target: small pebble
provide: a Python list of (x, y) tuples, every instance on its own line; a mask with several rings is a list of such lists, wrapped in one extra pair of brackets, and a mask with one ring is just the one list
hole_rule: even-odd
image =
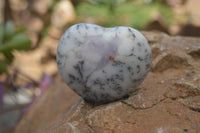
[(189, 77), (192, 75), (191, 71), (190, 73), (189, 71), (186, 75)]

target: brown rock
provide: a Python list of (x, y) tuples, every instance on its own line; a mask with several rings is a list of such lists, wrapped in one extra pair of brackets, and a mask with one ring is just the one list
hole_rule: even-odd
[(61, 29), (60, 31), (58, 28), (57, 28), (53, 26), (49, 27), (48, 35), (53, 38), (60, 39), (60, 38), (62, 35)]
[(167, 26), (164, 20), (163, 19), (162, 15), (157, 11), (154, 11), (151, 16), (151, 20), (145, 27), (146, 30), (150, 31), (155, 30), (153, 31), (158, 31), (162, 32), (169, 33), (167, 27)]
[(188, 54), (192, 56), (194, 59), (199, 60), (200, 60), (200, 47), (194, 47), (188, 51)]
[(69, 0), (61, 0), (56, 6), (52, 16), (51, 21), (54, 26), (58, 28), (63, 28), (64, 25), (65, 27), (65, 25), (73, 20), (74, 20), (75, 17), (74, 8), (72, 4)]
[(27, 25), (29, 32), (31, 32), (38, 33), (42, 31), (43, 27), (43, 22), (40, 18), (36, 17), (31, 17), (28, 22), (25, 22), (29, 24)]
[(182, 79), (174, 83), (174, 87), (173, 85), (171, 89), (170, 87), (170, 91), (167, 91), (169, 92), (165, 95), (168, 97), (175, 98), (173, 99), (181, 97), (182, 98), (186, 98), (192, 96), (196, 96), (200, 95), (200, 91), (199, 87), (189, 82), (184, 80), (185, 79)]
[(33, 9), (34, 10), (40, 14), (43, 15), (47, 12), (49, 7), (53, 2), (53, 0), (41, 0), (43, 1), (39, 0), (32, 0), (31, 3), (31, 5)]
[(190, 54), (194, 47), (200, 47), (200, 39), (196, 38), (175, 37), (171, 37), (164, 34), (148, 32), (143, 32), (149, 41), (151, 45), (153, 53), (153, 62), (152, 69), (147, 76), (142, 84), (138, 88), (136, 92), (132, 94), (129, 98), (114, 102), (109, 104), (93, 107), (82, 100), (79, 101), (77, 96), (67, 88), (64, 82), (60, 81), (61, 79), (56, 77), (57, 83), (46, 93), (38, 101), (26, 115), (25, 115), (16, 128), (16, 133), (26, 132), (33, 133), (37, 132), (52, 133), (64, 132), (71, 133), (152, 133), (182, 133), (187, 131), (191, 133), (198, 133), (200, 130), (200, 108), (199, 104), (200, 86), (200, 63), (197, 59), (195, 54)]
[[(65, 117), (69, 117), (71, 114), (65, 112), (73, 111), (71, 113), (75, 111), (76, 104), (79, 103), (79, 97), (70, 89), (65, 85), (61, 79), (62, 78), (58, 76), (53, 86), (43, 94), (41, 98), (35, 104), (33, 108), (31, 108), (27, 114), (25, 114), (24, 119), (21, 121), (16, 129), (16, 132), (26, 133), (31, 132), (40, 132), (43, 127), (46, 127), (58, 117), (64, 118)], [(60, 120), (59, 118), (59, 123), (62, 122), (61, 118)]]
[(200, 112), (200, 101), (199, 103), (200, 99), (200, 95), (198, 95), (193, 97), (191, 96), (184, 99), (182, 99), (182, 98), (178, 100), (178, 101), (191, 109), (195, 111), (196, 111)]
[(165, 69), (174, 68), (179, 68), (186, 67), (190, 66), (190, 65), (187, 60), (186, 58), (179, 56), (175, 55), (176, 53), (174, 55), (171, 53), (167, 53), (163, 52), (163, 53), (153, 60), (152, 65), (152, 69), (155, 73), (156, 71), (161, 72), (167, 70)]
[(181, 29), (178, 33), (179, 35), (184, 36), (188, 36), (199, 37), (200, 35), (200, 26), (198, 26), (194, 25), (190, 23), (188, 24), (183, 25)]

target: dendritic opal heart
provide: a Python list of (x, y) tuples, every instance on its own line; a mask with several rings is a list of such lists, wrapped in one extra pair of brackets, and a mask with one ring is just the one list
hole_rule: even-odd
[(127, 96), (135, 90), (137, 86), (141, 83), (147, 74), (150, 68), (151, 62), (151, 50), (147, 41), (143, 35), (138, 31), (132, 28), (128, 27), (124, 27), (104, 28), (100, 26), (92, 24), (82, 23), (74, 25), (67, 30), (61, 38), (57, 51), (57, 62), (60, 74), (63, 79), (71, 89), (72, 89), (84, 99), (88, 102), (96, 105), (111, 102), (123, 98)]

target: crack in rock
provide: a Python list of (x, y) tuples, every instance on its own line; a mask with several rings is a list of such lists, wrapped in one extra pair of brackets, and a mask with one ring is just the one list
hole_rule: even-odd
[(144, 110), (152, 108), (157, 105), (159, 105), (159, 104), (167, 99), (167, 97), (166, 97), (162, 99), (158, 102), (152, 104), (152, 106), (144, 108), (138, 107), (133, 106), (132, 104), (128, 103), (125, 101), (121, 101), (121, 103), (125, 104), (125, 105), (130, 107), (134, 109), (135, 110)]

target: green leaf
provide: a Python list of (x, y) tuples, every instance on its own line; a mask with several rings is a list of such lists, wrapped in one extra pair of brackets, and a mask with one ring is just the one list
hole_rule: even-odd
[(0, 50), (1, 52), (6, 51), (10, 51), (14, 49), (17, 50), (25, 50), (29, 49), (31, 45), (31, 41), (30, 41), (29, 37), (23, 34), (19, 34), (17, 35), (16, 35), (9, 41), (4, 45), (2, 45), (0, 46)]
[(14, 59), (14, 55), (10, 52), (12, 51), (4, 51), (3, 54), (6, 60), (5, 60), (7, 64), (11, 64)]
[(17, 29), (16, 28), (15, 34), (23, 33), (26, 29), (25, 27), (21, 27)]
[(0, 74), (7, 72), (6, 65), (4, 61), (0, 60)]
[(5, 38), (8, 39), (9, 39), (14, 35), (15, 31), (15, 27), (12, 21), (8, 21), (5, 26)]
[[(4, 42), (3, 41), (4, 37), (4, 28), (3, 24), (0, 24), (0, 43)], [(1, 45), (2, 44), (0, 44), (0, 45)]]

